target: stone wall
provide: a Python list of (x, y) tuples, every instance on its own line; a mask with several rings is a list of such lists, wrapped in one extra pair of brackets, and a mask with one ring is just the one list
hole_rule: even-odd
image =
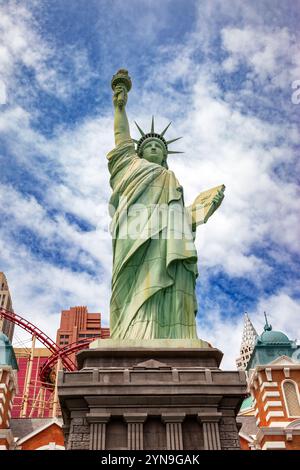
[(240, 450), (240, 440), (238, 434), (236, 419), (233, 417), (222, 417), (220, 421), (219, 426), (221, 445), (222, 450)]
[(68, 437), (68, 441), (66, 444), (66, 450), (89, 450), (90, 446), (90, 426), (85, 418), (73, 418), (71, 423)]
[[(182, 433), (182, 441), (180, 445), (180, 439), (176, 444), (176, 432), (174, 432), (174, 442), (168, 442), (167, 429), (169, 424), (165, 422), (165, 417), (153, 417), (149, 416), (144, 422), (140, 430), (141, 442), (140, 449), (148, 450), (152, 449), (159, 450), (178, 450), (182, 449), (187, 450), (238, 450), (240, 447), (236, 422), (234, 417), (222, 417), (219, 421), (210, 421), (209, 430), (209, 435), (206, 440), (204, 434), (205, 425), (200, 423), (197, 416), (189, 416), (185, 417), (182, 423), (177, 423)], [(92, 428), (93, 424), (88, 424), (87, 418), (73, 418), (71, 423), (68, 441), (66, 445), (67, 450), (94, 450), (98, 449), (101, 450), (102, 446), (98, 438), (99, 445), (92, 445), (92, 434), (96, 432)], [(129, 445), (129, 425), (123, 417), (110, 419), (106, 425), (104, 444), (104, 450), (124, 450), (134, 447)], [(219, 434), (220, 447), (218, 444), (217, 434)]]

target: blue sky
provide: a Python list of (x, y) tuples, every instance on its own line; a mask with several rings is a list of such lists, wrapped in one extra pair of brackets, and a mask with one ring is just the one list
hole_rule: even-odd
[(87, 305), (90, 311), (102, 311), (104, 324), (108, 324), (111, 266), (111, 241), (109, 235), (107, 205), (110, 192), (105, 154), (113, 147), (113, 123), (110, 82), (112, 75), (121, 67), (127, 68), (133, 80), (133, 88), (129, 95), (128, 112), (133, 137), (138, 137), (132, 121), (137, 120), (144, 129), (150, 126), (151, 115), (155, 114), (158, 130), (172, 120), (169, 137), (185, 136), (176, 146), (186, 154), (170, 157), (169, 165), (184, 186), (186, 203), (191, 203), (199, 192), (222, 183), (226, 184), (226, 196), (221, 208), (205, 226), (199, 227), (197, 237), (200, 275), (197, 286), (199, 313), (197, 318), (199, 336), (225, 351), (224, 367), (233, 367), (238, 352), (244, 311), (248, 312), (259, 331), (263, 325), (263, 311), (267, 310), (274, 327), (286, 331), (293, 338), (300, 337), (299, 240), (299, 121), (300, 105), (292, 102), (292, 83), (300, 78), (300, 57), (299, 40), (300, 2), (296, 1), (140, 0), (122, 1), (76, 0), (23, 1), (0, 1), (0, 198), (1, 202), (0, 251), (0, 269), (6, 273), (12, 294), (15, 311), (31, 320), (55, 338), (60, 310), (75, 305)]

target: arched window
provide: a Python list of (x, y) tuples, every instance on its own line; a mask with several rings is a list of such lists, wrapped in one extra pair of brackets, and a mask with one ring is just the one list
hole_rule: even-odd
[(285, 400), (288, 416), (292, 417), (296, 417), (300, 416), (300, 406), (299, 393), (296, 382), (291, 381), (285, 381), (282, 386)]

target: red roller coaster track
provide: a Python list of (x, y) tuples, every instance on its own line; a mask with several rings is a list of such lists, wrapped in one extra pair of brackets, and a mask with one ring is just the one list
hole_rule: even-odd
[[(50, 377), (51, 372), (59, 359), (63, 362), (68, 356), (85, 348), (93, 341), (96, 339), (99, 339), (99, 336), (94, 338), (87, 338), (74, 343), (69, 344), (52, 354), (43, 365), (40, 371), (39, 375), (41, 382), (45, 383), (50, 385), (51, 380)], [(68, 370), (78, 370), (75, 364), (74, 368)]]
[[(0, 306), (0, 315), (6, 319), (19, 326), (34, 336), (48, 349), (52, 352), (52, 356), (49, 359), (53, 357), (60, 357), (62, 361), (63, 367), (70, 371), (77, 370), (76, 364), (68, 357), (68, 354), (63, 354), (62, 350), (67, 348), (61, 348), (47, 335), (41, 330), (33, 324), (24, 318), (17, 314), (13, 312), (7, 310)], [(86, 341), (85, 345), (89, 343)]]

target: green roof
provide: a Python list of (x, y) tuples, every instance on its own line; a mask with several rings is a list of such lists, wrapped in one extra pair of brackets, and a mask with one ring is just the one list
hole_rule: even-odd
[(279, 331), (267, 330), (266, 330), (258, 337), (257, 341), (258, 345), (259, 343), (270, 344), (279, 344), (290, 345), (291, 341), (289, 340), (288, 336), (283, 333)]
[(251, 396), (248, 397), (243, 401), (241, 406), (240, 411), (245, 411), (247, 409), (252, 407), (253, 405), (253, 401)]

